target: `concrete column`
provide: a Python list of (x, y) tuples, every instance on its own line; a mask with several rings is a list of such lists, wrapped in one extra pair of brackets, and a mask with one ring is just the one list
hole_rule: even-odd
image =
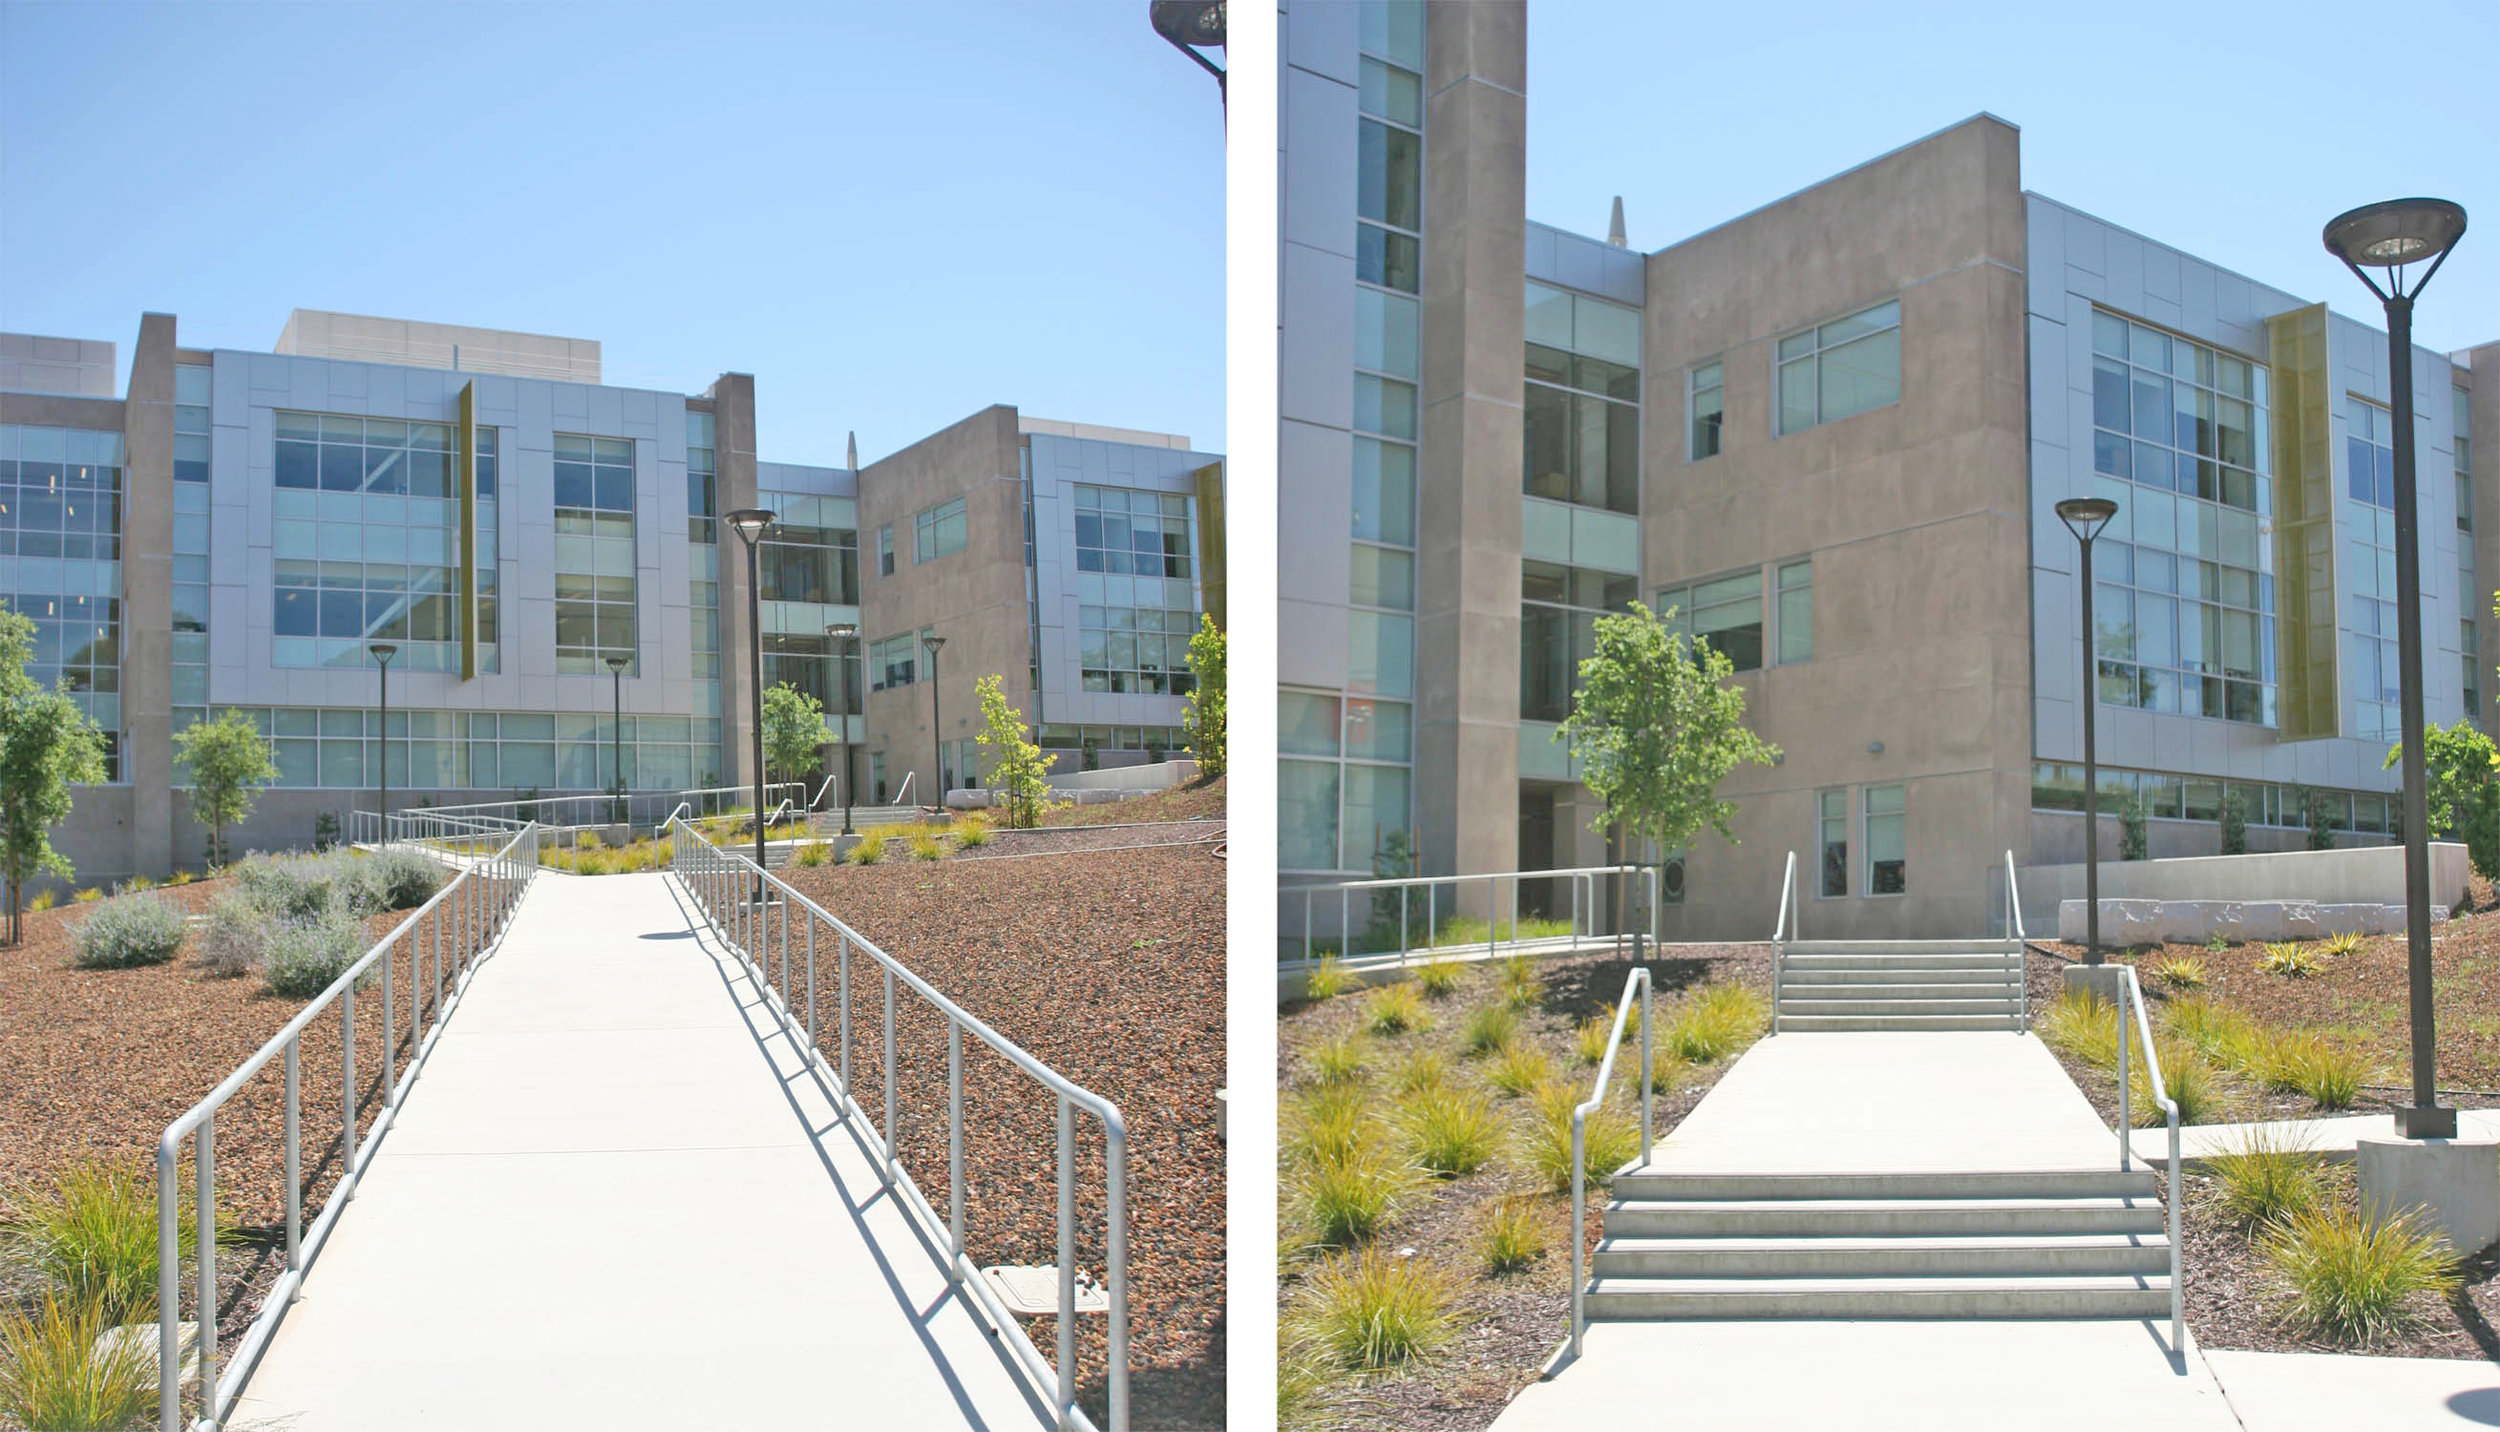
[(1514, 869), (1517, 855), (1517, 746), (1524, 367), (1524, 6), (1520, 0), (1487, 0), (1476, 4), (1432, 6), (1427, 13), (1425, 221), (1416, 667), (1417, 678), (1415, 808), (1420, 869), (1431, 874)]
[(2465, 615), (2477, 623), (2482, 701), (2477, 715), (2486, 731), (2500, 721), (2500, 679), (2494, 675), (2500, 664), (2500, 618), (2494, 618), (2494, 591), (2500, 591), (2500, 455), (2500, 392), (2500, 343), (2490, 343), (2470, 351), (2471, 368), (2451, 370), (2467, 382), (2475, 455), (2471, 477), (2474, 563), (2479, 590), (2465, 595)]
[[(718, 529), (721, 668), (722, 773), (726, 783), (745, 784), (752, 781), (752, 642), (749, 623), (748, 559), (745, 544), (724, 519)], [(731, 372), (720, 377), (709, 392), (714, 404), (716, 507), (719, 514), (757, 505), (759, 489), (753, 376)]]
[(131, 869), (160, 880), (170, 874), (179, 852), (193, 864), (204, 850), (200, 829), (176, 830), (170, 721), (170, 609), (176, 324), (173, 314), (145, 313), (134, 353), (125, 411), (125, 508), (122, 541), (121, 641), (122, 777), (133, 788)]

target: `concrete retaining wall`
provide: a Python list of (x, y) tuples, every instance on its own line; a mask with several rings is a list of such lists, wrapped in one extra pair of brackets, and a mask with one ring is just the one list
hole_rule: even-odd
[[(2110, 940), (2108, 908), (2113, 901), (2264, 903), (2294, 902), (2315, 905), (2404, 905), (2404, 852), (2400, 844), (2315, 851), (2285, 851), (2133, 861), (2102, 860), (2099, 869), (2099, 893), (2104, 906), (2104, 941)], [(2025, 928), (2038, 931), (2061, 927), (2061, 906), (2072, 901), (2079, 910), (2085, 891), (2085, 867), (2080, 864), (2031, 866), (2017, 871)], [(2469, 871), (2466, 849), (2462, 843), (2435, 841), (2429, 846), (2433, 903), (2444, 911), (2464, 898)]]
[[(2305, 940), (2345, 933), (2372, 935), (2403, 932), (2405, 925), (2404, 904), (2324, 903), (2309, 901), (2175, 901), (2103, 898), (2100, 902), (2100, 939), (2104, 948), (2161, 943), (2203, 943), (2218, 934), (2230, 942)], [(2058, 939), (2080, 944), (2086, 936), (2086, 900), (2072, 899), (2060, 903), (2056, 927)], [(2432, 913), (2435, 922), (2447, 919), (2447, 906), (2434, 902)]]

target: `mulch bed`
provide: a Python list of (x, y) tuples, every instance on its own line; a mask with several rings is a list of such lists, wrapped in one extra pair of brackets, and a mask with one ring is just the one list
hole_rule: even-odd
[[(305, 1005), (267, 992), (256, 977), (219, 977), (202, 970), (187, 948), (166, 964), (123, 970), (83, 970), (71, 965), (72, 931), (92, 910), (74, 905), (25, 915), (21, 944), (0, 951), (0, 1134), (0, 1182), (44, 1184), (52, 1173), (84, 1157), (123, 1165), (153, 1185), (155, 1150), (161, 1132), (245, 1062)], [(284, 1262), (284, 1061), (281, 1055), (254, 1077), (215, 1116), (216, 1184), (220, 1215), (233, 1222), (240, 1245), (219, 1253), (220, 1325), (226, 1347), (249, 1323)], [(299, 1048), (303, 1219), (308, 1227), (339, 1178), (343, 1085), (341, 1021), (327, 1012), (303, 1030)], [(385, 1055), (379, 970), (357, 995), (356, 1052), (360, 1139), (381, 1111)], [(396, 1021), (389, 1066), (402, 1072), (415, 1049), (415, 943), (403, 936), (392, 958)], [(189, 911), (204, 911), (227, 884), (207, 879), (160, 892)], [(430, 917), (415, 932), (425, 951), (426, 1012), (432, 1008), (434, 932)], [(370, 938), (383, 938), (407, 913), (394, 911), (368, 921)], [(192, 1188), (190, 1139), (178, 1165), (187, 1204)], [(456, 955), (448, 921), (442, 948)]]
[[(984, 844), (951, 851), (946, 860), (961, 860), (1104, 851), (1145, 846), (1193, 843), (1211, 847), (1225, 840), (1226, 822), (1220, 811), (1214, 817), (1195, 817), (1120, 825), (1097, 824), (1020, 829), (994, 828)], [(885, 848), (888, 863), (913, 859), (906, 847), (890, 844)]]
[[(1427, 1359), (1392, 1373), (1336, 1376), (1299, 1399), (1286, 1425), (1307, 1428), (1394, 1427), (1422, 1432), (1475, 1432), (1492, 1424), (1516, 1392), (1530, 1384), (1569, 1330), (1569, 1196), (1553, 1193), (1517, 1158), (1505, 1157), (1469, 1176), (1433, 1180), (1375, 1236), (1376, 1245), (1438, 1264), (1458, 1290), (1451, 1343)], [(1521, 1035), (1545, 1049), (1574, 1083), (1591, 1082), (1595, 1070), (1578, 1062), (1574, 1035), (1583, 1020), (1614, 1011), (1634, 961), (1611, 952), (1539, 961), (1544, 993), (1539, 1008), (1522, 1015)], [(1768, 945), (1680, 945), (1649, 961), (1661, 1024), (1679, 993), (1710, 980), (1733, 979), (1769, 997), (1771, 956)], [(1314, 1044), (1356, 1031), (1368, 1016), (1360, 993), (1316, 1003), (1299, 1003), (1281, 1011), (1278, 1080), (1286, 1103), (1313, 1084), (1306, 1053)], [(1488, 1203), (1510, 1194), (1533, 1194), (1548, 1229), (1547, 1251), (1531, 1268), (1499, 1278), (1483, 1272), (1475, 1246)], [(1462, 1068), (1459, 1035), (1468, 1010), (1497, 998), (1492, 965), (1472, 967), (1456, 992), (1429, 1004), (1432, 1023), (1422, 1030), (1372, 1040), (1384, 1064), (1410, 1049), (1440, 1047)], [(1654, 1133), (1665, 1139), (1733, 1063), (1732, 1059), (1692, 1068), (1654, 1104)], [(1279, 1318), (1290, 1318), (1305, 1271), (1317, 1265), (1315, 1253), (1296, 1251), (1283, 1258)], [(1582, 1239), (1592, 1250), (1602, 1231), (1603, 1193), (1592, 1188)], [(1637, 1055), (1616, 1069), (1615, 1091), (1637, 1076)], [(1292, 1240), (1293, 1215), (1288, 1208), (1280, 1220)]]
[(1149, 821), (1167, 821), (1222, 818), (1226, 811), (1226, 777), (1218, 777), (1211, 781), (1182, 786), (1114, 802), (1064, 806), (1046, 814), (1042, 823), (1051, 826), (1082, 826)]
[[(1033, 859), (973, 858), (1049, 832), (1002, 832), (990, 845), (932, 862), (785, 869), (793, 884), (990, 1027), (1075, 1083), (1116, 1103), (1128, 1128), (1127, 1189), (1132, 1420), (1140, 1429), (1220, 1428), (1225, 1420), (1225, 1145), (1217, 1134), (1217, 1091), (1225, 1085), (1225, 865), (1201, 842), (1131, 850), (1086, 850)], [(968, 1037), (964, 1055), (966, 1244), (977, 1265), (1057, 1263), (1056, 1100), (1027, 1076)], [(946, 1021), (898, 984), (895, 1044), (901, 1159), (942, 1215), (948, 1192)], [(854, 956), (851, 1059), (855, 1091), (874, 1124), (882, 1120), (884, 991), (874, 969)], [(1077, 1113), (1077, 1254), (1081, 1268), (1103, 1269), (1102, 1140), (1091, 1116)], [(1105, 1416), (1104, 1319), (1081, 1315), (1077, 1338), (1080, 1398), (1098, 1422)], [(838, 998), (832, 953), (820, 938), (816, 1008), (819, 1046), (840, 1066)], [(1026, 1331), (1048, 1359), (1055, 1344), (1054, 1317), (1029, 1321)]]

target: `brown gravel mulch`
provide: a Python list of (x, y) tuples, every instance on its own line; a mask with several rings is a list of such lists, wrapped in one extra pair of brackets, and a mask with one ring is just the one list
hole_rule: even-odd
[[(304, 1002), (271, 994), (252, 976), (218, 977), (199, 967), (187, 946), (166, 964), (121, 970), (85, 970), (72, 966), (73, 932), (93, 908), (75, 905), (25, 915), (22, 943), (0, 949), (0, 1150), (0, 1183), (47, 1185), (50, 1175), (84, 1157), (121, 1165), (154, 1186), (156, 1144), (164, 1129), (235, 1071), (304, 1007)], [(279, 1055), (215, 1114), (216, 1187), (220, 1216), (232, 1222), (238, 1245), (219, 1254), (221, 1336), (230, 1340), (248, 1326), (266, 1289), (284, 1268), (284, 1059)], [(303, 1030), (299, 1046), (302, 1218), (308, 1227), (339, 1178), (344, 1089), (341, 1020), (327, 1010)], [(431, 916), (398, 942), (393, 955), (391, 1070), (403, 1073), (417, 1045), (416, 945), (423, 946), (425, 1018), (432, 1018), (435, 932)], [(357, 1137), (368, 1135), (380, 1111), (384, 1081), (383, 983), (378, 969), (356, 995)], [(206, 879), (160, 892), (192, 913), (207, 909), (227, 882)], [(403, 910), (372, 917), (367, 933), (377, 941), (408, 916)], [(459, 968), (454, 924), (446, 921), (442, 943), (448, 980)], [(188, 1201), (192, 1187), (193, 1141), (186, 1139), (177, 1170)]]
[[(1049, 858), (912, 860), (782, 871), (797, 887), (990, 1027), (1072, 1081), (1116, 1103), (1126, 1126), (1131, 1414), (1138, 1429), (1218, 1428), (1225, 1423), (1225, 1145), (1217, 1134), (1217, 1092), (1225, 1083), (1225, 871), (1205, 844), (1075, 852)], [(1056, 1264), (1056, 1100), (1000, 1056), (965, 1040), (966, 1244), (976, 1264)], [(946, 1021), (898, 984), (896, 1053), (901, 1159), (941, 1214), (948, 1192)], [(854, 1087), (873, 1124), (882, 1118), (883, 985), (863, 960), (853, 966), (851, 1055)], [(1102, 1267), (1102, 1139), (1092, 1117), (1077, 1113), (1077, 1259), (1098, 1275)], [(1104, 1319), (1079, 1317), (1079, 1397), (1099, 1423), (1105, 1415)], [(831, 951), (818, 950), (818, 1046), (839, 1065), (838, 993)], [(1055, 1318), (1039, 1317), (1025, 1328), (1046, 1359), (1053, 1354)], [(1001, 832), (993, 847), (1048, 832)]]
[[(1050, 826), (1026, 829), (993, 828), (989, 839), (981, 845), (952, 850), (945, 859), (963, 860), (1104, 851), (1151, 846), (1193, 844), (1210, 847), (1224, 840), (1227, 823), (1220, 813), (1213, 818), (1201, 817), (1125, 825)], [(912, 859), (907, 848), (888, 844), (887, 861)]]
[(1049, 826), (1082, 826), (1136, 822), (1224, 818), (1227, 778), (1220, 776), (1211, 781), (1190, 784), (1114, 802), (1064, 806), (1045, 815), (1042, 822)]
[[(1332, 1376), (1297, 1395), (1282, 1425), (1290, 1428), (1393, 1427), (1421, 1432), (1476, 1432), (1491, 1425), (1518, 1391), (1531, 1384), (1569, 1330), (1568, 1196), (1551, 1192), (1516, 1157), (1505, 1157), (1469, 1176), (1434, 1179), (1374, 1237), (1374, 1244), (1436, 1263), (1460, 1292), (1451, 1311), (1455, 1335), (1448, 1347), (1396, 1373)], [(1578, 1062), (1574, 1037), (1582, 1020), (1614, 1010), (1634, 961), (1609, 952), (1539, 961), (1545, 992), (1538, 1008), (1522, 1016), (1521, 1033), (1552, 1054), (1568, 1080), (1585, 1084), (1595, 1070)], [(1661, 1024), (1682, 991), (1712, 980), (1733, 979), (1769, 998), (1771, 957), (1768, 945), (1674, 945), (1648, 961)], [(1277, 1078), (1286, 1102), (1313, 1084), (1307, 1052), (1318, 1043), (1357, 1031), (1367, 1018), (1363, 996), (1350, 993), (1329, 1001), (1297, 1003), (1280, 1012)], [(1548, 1248), (1531, 1268), (1499, 1278), (1482, 1271), (1476, 1244), (1488, 1204), (1512, 1193), (1534, 1195), (1548, 1231)], [(1497, 998), (1492, 966), (1470, 968), (1457, 992), (1428, 1005), (1432, 1021), (1424, 1030), (1371, 1039), (1384, 1063), (1411, 1049), (1440, 1048), (1462, 1069), (1479, 1062), (1461, 1057), (1459, 1035), (1468, 1011)], [(1654, 1105), (1654, 1134), (1665, 1139), (1735, 1061), (1731, 1059), (1687, 1068), (1676, 1084), (1659, 1092)], [(1316, 1252), (1288, 1250), (1281, 1262), (1279, 1316), (1290, 1320), (1304, 1274), (1316, 1264)], [(1602, 1231), (1603, 1194), (1592, 1190), (1582, 1239), (1592, 1250)], [(1636, 1059), (1617, 1065), (1616, 1091), (1636, 1069)], [(1279, 1211), (1289, 1244), (1295, 1238), (1293, 1210)]]

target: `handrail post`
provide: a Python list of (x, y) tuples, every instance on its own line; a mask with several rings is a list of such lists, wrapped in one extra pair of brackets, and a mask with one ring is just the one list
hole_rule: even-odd
[[(203, 1411), (210, 1421), (216, 1417), (218, 1303), (215, 1264), (214, 1126), (216, 1113), (212, 1109), (199, 1123), (195, 1135), (195, 1235), (199, 1332), (197, 1338)], [(174, 1366), (179, 1367), (178, 1348)]]
[(897, 1107), (894, 976), (891, 966), (883, 966), (884, 1010), (883, 1052), (885, 1111), (883, 1136), (884, 1152), (883, 1179), (888, 1188), (895, 1183), (897, 1150), (899, 1142), (896, 1120)]
[(342, 1024), (342, 1067), (343, 1073), (342, 1106), (343, 1129), (342, 1136), (341, 1176), (342, 1181), (355, 1169), (357, 1096), (355, 1073), (354, 989), (351, 983), (341, 994)]
[(1653, 984), (1648, 967), (1636, 968), (1635, 975), (1640, 980), (1641, 1006), (1642, 1104), (1641, 1109), (1642, 1155), (1644, 1167), (1651, 1161), (1653, 1142)]
[(962, 1042), (962, 1026), (950, 1014), (948, 1023), (949, 1035), (949, 1229), (952, 1256), (949, 1261), (949, 1281), (960, 1281), (960, 1269), (964, 1256), (964, 1212)]
[(301, 1271), (300, 1088), (300, 1038), (288, 1040), (284, 1060), (284, 1142), (286, 1266), (291, 1271)]
[(2131, 1133), (2132, 1127), (2130, 1103), (2131, 1082), (2129, 1068), (2129, 1030), (2127, 1026), (2127, 988), (2123, 979), (2118, 986), (2117, 1016), (2120, 1027), (2118, 1033), (2119, 1055), (2117, 1069), (2119, 1112), (2119, 1138), (2120, 1152), (2119, 1167), (2122, 1172), (2131, 1170)]
[(179, 1394), (181, 1358), (178, 1345), (180, 1270), (178, 1231), (177, 1144), (171, 1135), (160, 1138), (157, 1151), (158, 1255), (157, 1291), (159, 1303), (159, 1432), (180, 1432)]
[(805, 959), (806, 965), (808, 1058), (812, 1061), (817, 1052), (817, 1013), (815, 937), (816, 916), (812, 910), (806, 917)]
[(1075, 1403), (1074, 1175), (1073, 1118), (1071, 1102), (1064, 1093), (1057, 1097), (1057, 1246), (1059, 1306), (1056, 1326), (1059, 1426), (1066, 1426), (1068, 1409)]
[(1126, 1134), (1124, 1125), (1105, 1118), (1106, 1257), (1109, 1286), (1107, 1353), (1109, 1376), (1108, 1410), (1111, 1421), (1109, 1432), (1129, 1432), (1127, 1236), (1126, 1219)]
[(1575, 1359), (1581, 1353), (1585, 1319), (1585, 1115), (1575, 1107), (1572, 1118), (1571, 1142), (1572, 1156), (1570, 1245), (1571, 1253), (1571, 1307), (1570, 1352)]

